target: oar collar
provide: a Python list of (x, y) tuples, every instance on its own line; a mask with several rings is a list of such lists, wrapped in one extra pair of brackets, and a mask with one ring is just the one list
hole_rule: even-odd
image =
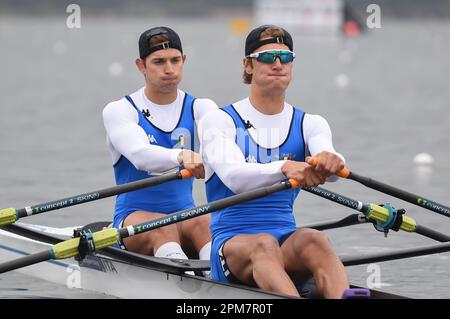
[(92, 232), (89, 230), (75, 229), (74, 232), (74, 238), (75, 238), (79, 237), (80, 239), (78, 247), (78, 250), (79, 254), (74, 258), (78, 261), (82, 261), (85, 258), (86, 254), (95, 252), (95, 243)]

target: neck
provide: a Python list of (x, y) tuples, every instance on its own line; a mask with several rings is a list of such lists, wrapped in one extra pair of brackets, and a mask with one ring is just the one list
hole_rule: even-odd
[(163, 105), (171, 104), (172, 103), (176, 100), (178, 93), (176, 87), (175, 89), (170, 91), (171, 92), (161, 92), (154, 90), (148, 85), (145, 86), (144, 92), (147, 98), (152, 102), (156, 104)]
[(285, 100), (285, 92), (279, 93), (273, 93), (265, 94), (256, 88), (252, 86), (251, 93), (249, 99), (252, 106), (260, 112), (267, 115), (272, 115), (280, 113), (283, 111)]

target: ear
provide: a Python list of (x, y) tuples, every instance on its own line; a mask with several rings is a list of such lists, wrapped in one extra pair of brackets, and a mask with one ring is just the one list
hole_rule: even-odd
[(253, 65), (252, 60), (247, 58), (243, 58), (243, 63), (244, 69), (247, 74), (252, 74), (253, 72)]
[(139, 58), (138, 57), (135, 61), (135, 63), (139, 71), (144, 75), (145, 75), (145, 65), (144, 60), (143, 60)]
[(183, 53), (182, 58), (183, 64), (185, 62), (187, 57), (185, 53), (184, 55)]

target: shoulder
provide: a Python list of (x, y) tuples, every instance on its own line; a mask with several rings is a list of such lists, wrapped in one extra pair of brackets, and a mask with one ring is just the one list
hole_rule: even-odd
[(103, 108), (102, 115), (105, 120), (106, 120), (118, 117), (129, 117), (136, 118), (137, 112), (135, 109), (129, 102), (126, 98), (122, 98), (120, 99), (109, 103)]
[(207, 98), (196, 98), (194, 102), (194, 107), (197, 108), (206, 109), (211, 110), (218, 109), (218, 105), (212, 100)]
[(316, 127), (314, 126), (329, 127), (329, 125), (327, 121), (324, 117), (320, 115), (312, 114), (305, 113), (304, 116), (303, 124), (306, 125)]
[(200, 121), (210, 112), (218, 109), (217, 105), (213, 100), (205, 98), (197, 98), (194, 103), (193, 109), (194, 117), (196, 121)]
[(306, 114), (305, 115), (302, 126), (303, 134), (305, 140), (309, 140), (311, 138), (319, 136), (324, 136), (331, 137), (331, 130), (329, 125), (326, 119), (320, 115)]
[(231, 104), (236, 111), (239, 112), (254, 112), (255, 109), (253, 107), (250, 102), (249, 98), (248, 97), (238, 101)]
[(201, 121), (201, 125), (204, 127), (221, 128), (235, 128), (234, 122), (230, 115), (221, 109), (220, 108), (217, 108), (213, 109), (204, 116)]

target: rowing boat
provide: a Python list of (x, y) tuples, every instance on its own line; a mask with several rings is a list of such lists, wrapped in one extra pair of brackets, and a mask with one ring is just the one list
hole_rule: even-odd
[[(185, 274), (188, 271), (200, 273), (210, 267), (208, 261), (167, 259), (145, 256), (111, 247), (122, 239), (203, 215), (213, 213), (223, 208), (260, 198), (276, 192), (300, 187), (299, 183), (292, 179), (275, 184), (207, 203), (202, 205), (169, 214), (163, 217), (118, 229), (106, 227), (110, 222), (102, 222), (79, 227), (56, 228), (15, 222), (21, 218), (108, 197), (119, 194), (157, 185), (172, 180), (189, 178), (191, 174), (184, 170), (179, 172), (165, 174), (155, 177), (36, 205), (19, 208), (8, 208), (0, 210), (0, 229), (0, 273), (15, 270), (73, 288), (79, 288), (123, 298), (175, 298), (179, 299), (194, 298), (234, 299), (239, 298), (292, 298), (289, 296), (273, 293), (239, 284), (222, 283), (197, 275)], [(319, 187), (307, 187), (302, 190), (360, 212), (339, 220), (327, 221), (314, 225), (302, 226), (322, 230), (354, 225), (362, 223), (373, 223), (376, 229), (387, 234), (390, 230), (412, 232), (436, 240), (439, 244), (409, 248), (385, 253), (373, 253), (369, 255), (340, 258), (345, 266), (358, 265), (445, 252), (450, 252), (450, 237), (418, 223), (406, 213), (405, 209), (396, 209), (390, 204), (380, 205), (358, 201)], [(368, 187), (401, 199), (450, 218), (450, 207), (438, 203), (352, 172), (345, 167), (338, 175), (358, 182)], [(320, 297), (312, 279), (299, 292), (302, 297), (311, 298)], [(405, 297), (379, 291), (371, 290), (371, 297), (381, 299)]]
[[(243, 285), (218, 282), (201, 276), (185, 274), (186, 271), (193, 271), (199, 274), (201, 270), (209, 269), (209, 262), (202, 260), (186, 260), (159, 258), (139, 254), (114, 248), (108, 247), (94, 254), (88, 254), (81, 261), (74, 258), (63, 260), (52, 260), (21, 268), (16, 271), (71, 288), (77, 288), (121, 298), (182, 299), (264, 299), (293, 298), (290, 296), (282, 295)], [(59, 228), (21, 223), (16, 223), (12, 225), (4, 226), (0, 229), (0, 261), (4, 261), (41, 251), (63, 240), (70, 238), (75, 227)], [(300, 291), (303, 297), (314, 298), (319, 297), (312, 280)], [(404, 298), (402, 296), (371, 290), (372, 297), (381, 299)], [(98, 230), (110, 223), (100, 222), (85, 226), (91, 230)]]

